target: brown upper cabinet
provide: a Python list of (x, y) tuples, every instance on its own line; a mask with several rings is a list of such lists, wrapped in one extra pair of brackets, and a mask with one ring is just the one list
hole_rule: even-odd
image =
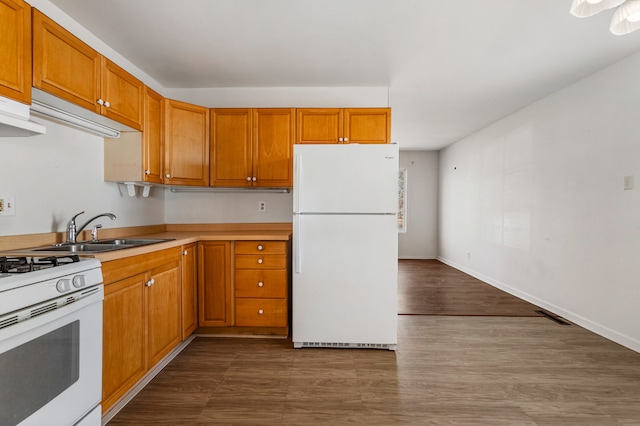
[(33, 86), (137, 130), (142, 130), (144, 103), (144, 86), (142, 82), (96, 51), (36, 9), (33, 9)]
[(149, 88), (145, 88), (144, 124), (142, 137), (143, 143), (143, 162), (142, 166), (143, 174), (143, 182), (163, 184), (164, 168), (164, 104), (162, 96)]
[(224, 108), (211, 109), (211, 133), (210, 186), (286, 188), (292, 186), (292, 152), (294, 137), (295, 117), (293, 108), (260, 108), (256, 109)]
[(32, 77), (31, 56), (31, 26), (30, 5), (21, 0), (0, 0), (0, 95), (10, 98), (23, 103), (31, 104), (31, 81)]
[(141, 182), (162, 184), (164, 176), (164, 104), (162, 95), (145, 86), (144, 128), (142, 132), (122, 132), (120, 138), (105, 138), (104, 147), (105, 162), (104, 169), (104, 180), (119, 182)]
[(165, 153), (164, 172), (164, 184), (173, 185), (209, 186), (209, 109), (195, 105), (168, 99), (164, 99), (164, 149)]
[(379, 144), (390, 143), (391, 135), (391, 108), (298, 108), (296, 123), (297, 131), (296, 144), (327, 144), (346, 143)]

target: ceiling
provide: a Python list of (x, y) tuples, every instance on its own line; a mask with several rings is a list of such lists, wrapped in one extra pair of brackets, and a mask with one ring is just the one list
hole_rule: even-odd
[(58, 7), (166, 88), (257, 87), (388, 87), (393, 115), (392, 138), (404, 149), (439, 149), (622, 58), (640, 50), (640, 31), (626, 36), (613, 36), (608, 30), (612, 10), (590, 18), (578, 19), (569, 14), (569, 0), (182, 0), (50, 0)]

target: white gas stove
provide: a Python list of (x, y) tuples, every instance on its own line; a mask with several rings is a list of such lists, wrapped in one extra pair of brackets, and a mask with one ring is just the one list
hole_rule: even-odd
[(0, 424), (9, 426), (48, 425), (70, 426), (99, 425), (101, 416), (102, 338), (102, 305), (104, 297), (101, 267), (99, 260), (72, 256), (16, 257), (0, 256)]

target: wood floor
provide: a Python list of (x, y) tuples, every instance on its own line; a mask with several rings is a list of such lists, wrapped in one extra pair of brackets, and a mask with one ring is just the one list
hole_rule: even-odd
[(399, 260), (398, 288), (398, 310), (399, 314), (421, 315), (510, 316), (541, 316), (537, 312), (540, 308), (494, 287), (458, 270), (443, 264), (436, 260)]
[(544, 317), (401, 315), (399, 319), (399, 343), (396, 351), (339, 349), (293, 349), (289, 340), (198, 337), (111, 421), (108, 425), (476, 425), (640, 425), (640, 355), (574, 325), (559, 325)]

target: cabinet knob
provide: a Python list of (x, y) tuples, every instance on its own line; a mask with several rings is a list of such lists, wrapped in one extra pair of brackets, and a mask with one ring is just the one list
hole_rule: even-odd
[(251, 177), (247, 177), (246, 180), (250, 182), (251, 181)]
[(167, 178), (171, 178), (171, 176), (168, 172), (167, 174), (165, 174), (166, 179)]
[(344, 142), (348, 142), (349, 140), (346, 136), (344, 139)]
[(254, 177), (253, 176), (252, 181), (256, 182), (254, 181), (257, 181), (257, 179), (258, 178)]
[(258, 287), (263, 287), (264, 285), (264, 284), (261, 280), (258, 284)]
[(95, 102), (97, 102), (97, 104), (102, 105), (104, 105), (104, 101), (101, 99), (99, 99)]
[(188, 254), (187, 250), (184, 250), (182, 254), (185, 256)]
[(258, 251), (262, 251), (263, 250), (263, 246), (262, 245), (258, 245), (257, 248)]
[(263, 315), (264, 313), (265, 312), (261, 309), (259, 309), (258, 312), (259, 315)]
[(259, 258), (257, 262), (258, 264), (262, 264), (263, 263), (263, 259), (261, 258)]
[(341, 137), (337, 139), (339, 140), (337, 141), (342, 142), (343, 140), (343, 138)]
[(151, 173), (150, 170), (147, 169), (147, 171), (146, 169), (144, 173), (147, 175), (149, 175)]
[(110, 103), (107, 101), (105, 101), (104, 104), (105, 107), (110, 107)]
[(148, 287), (152, 286), (151, 285), (151, 281), (150, 280), (148, 281), (144, 284)]

